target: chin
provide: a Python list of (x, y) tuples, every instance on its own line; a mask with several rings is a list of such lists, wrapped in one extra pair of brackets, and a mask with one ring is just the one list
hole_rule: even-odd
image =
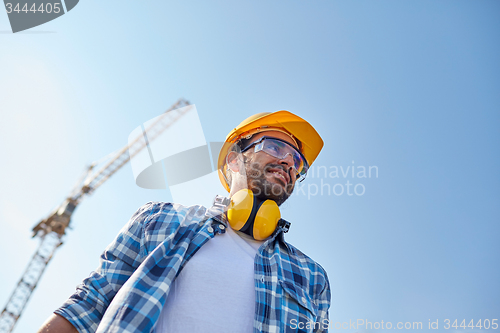
[(252, 189), (257, 198), (263, 201), (267, 199), (275, 201), (279, 206), (287, 200), (291, 193), (292, 188), (288, 193), (286, 189), (282, 184), (278, 184), (273, 182), (267, 182), (261, 186), (260, 186), (254, 190)]
[(247, 176), (248, 183), (247, 184), (249, 189), (253, 192), (255, 197), (260, 200), (263, 201), (267, 199), (275, 201), (279, 206), (286, 201), (291, 194), (293, 190), (294, 186), (291, 184), (286, 184), (282, 179), (270, 174), (256, 174), (248, 173)]

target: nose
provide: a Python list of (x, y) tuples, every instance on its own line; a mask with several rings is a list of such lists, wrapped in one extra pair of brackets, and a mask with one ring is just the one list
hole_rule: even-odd
[(289, 153), (288, 153), (282, 158), (281, 158), (279, 163), (281, 164), (285, 164), (289, 166), (290, 167), (294, 166), (294, 163), (292, 155)]
[(286, 172), (293, 177), (294, 176), (290, 174), (294, 174), (296, 172), (290, 172), (290, 169), (293, 169), (294, 165), (295, 165), (294, 162), (292, 155), (289, 153), (287, 153), (284, 157), (279, 160), (279, 164), (283, 165), (284, 167), (286, 164)]

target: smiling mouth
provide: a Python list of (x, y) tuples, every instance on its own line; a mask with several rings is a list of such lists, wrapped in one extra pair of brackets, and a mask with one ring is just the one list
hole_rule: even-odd
[(273, 172), (273, 174), (282, 179), (285, 181), (286, 181), (285, 177), (281, 174), (276, 172)]
[(285, 175), (284, 176), (284, 171), (281, 172), (277, 171), (268, 171), (269, 173), (273, 175), (277, 178), (282, 181), (285, 186), (287, 185), (289, 181)]

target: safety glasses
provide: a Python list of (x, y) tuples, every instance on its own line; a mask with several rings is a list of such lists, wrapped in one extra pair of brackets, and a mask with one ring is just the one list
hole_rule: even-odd
[(242, 149), (241, 152), (245, 152), (253, 146), (255, 146), (255, 152), (262, 151), (276, 158), (280, 159), (284, 159), (289, 153), (292, 158), (294, 163), (293, 167), (297, 174), (297, 178), (301, 177), (305, 177), (309, 167), (307, 161), (301, 152), (296, 148), (285, 141), (280, 139), (268, 137), (264, 136), (258, 140), (249, 144), (249, 145)]

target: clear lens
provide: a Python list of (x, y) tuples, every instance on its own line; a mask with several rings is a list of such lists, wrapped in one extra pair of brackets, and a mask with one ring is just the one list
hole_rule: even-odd
[(265, 138), (260, 144), (256, 146), (256, 151), (262, 150), (272, 156), (281, 159), (285, 158), (287, 154), (291, 155), (294, 162), (294, 167), (299, 175), (304, 175), (307, 171), (307, 164), (303, 156), (293, 147), (286, 142), (275, 139)]

